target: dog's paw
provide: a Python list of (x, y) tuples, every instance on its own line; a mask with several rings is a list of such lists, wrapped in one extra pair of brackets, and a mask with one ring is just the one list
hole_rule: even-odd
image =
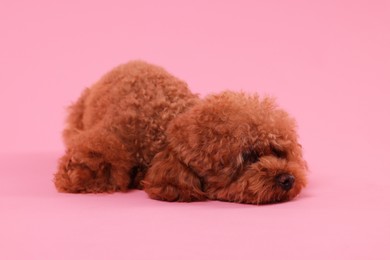
[(109, 192), (113, 192), (118, 189), (112, 182), (111, 173), (111, 167), (110, 163), (100, 162), (96, 160), (87, 162), (79, 158), (67, 154), (60, 160), (58, 172), (55, 174), (54, 181), (57, 190), (62, 192), (79, 193), (90, 193)]
[(174, 202), (172, 201), (185, 202), (198, 201), (205, 200), (205, 197), (201, 194), (197, 194), (193, 192), (195, 191), (189, 190), (182, 190), (177, 187), (170, 185), (167, 185), (163, 186), (157, 186), (149, 187), (145, 190), (152, 199), (167, 201)]

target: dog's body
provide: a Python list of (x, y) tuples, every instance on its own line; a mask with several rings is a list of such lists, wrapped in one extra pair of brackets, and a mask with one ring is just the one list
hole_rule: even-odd
[(294, 121), (269, 98), (261, 100), (256, 96), (251, 96), (240, 93), (226, 92), (201, 100), (188, 89), (186, 83), (167, 73), (163, 68), (138, 61), (119, 66), (107, 74), (93, 86), (85, 91), (76, 103), (70, 107), (67, 126), (63, 133), (65, 144), (67, 148), (66, 154), (60, 159), (58, 171), (55, 175), (55, 185), (59, 191), (70, 192), (102, 192), (125, 191), (130, 188), (143, 188), (152, 198), (170, 201), (190, 201), (212, 199), (258, 204), (289, 200), (296, 196), (305, 185), (306, 164), (302, 157), (301, 146), (298, 144)]

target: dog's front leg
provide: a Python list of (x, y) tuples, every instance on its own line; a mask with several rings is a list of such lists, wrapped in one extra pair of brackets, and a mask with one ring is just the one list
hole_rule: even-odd
[(202, 183), (200, 179), (190, 168), (180, 161), (170, 152), (167, 150), (157, 154), (153, 160), (152, 165), (147, 172), (145, 178), (142, 183), (145, 190), (151, 198), (160, 200), (171, 201), (182, 201), (186, 202), (203, 200), (208, 199), (202, 189)]

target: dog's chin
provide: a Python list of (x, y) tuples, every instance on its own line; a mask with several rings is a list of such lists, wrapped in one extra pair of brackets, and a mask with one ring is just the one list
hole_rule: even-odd
[[(280, 173), (282, 168), (273, 168), (272, 172), (263, 169), (260, 164), (257, 164), (247, 168), (239, 174), (237, 178), (228, 185), (224, 185), (218, 189), (213, 189), (214, 185), (206, 188), (209, 199), (215, 199), (225, 201), (259, 205), (262, 204), (269, 204), (285, 202), (292, 200), (300, 193), (306, 182), (304, 172), (296, 168), (288, 173), (280, 178)], [(290, 184), (283, 182), (290, 178), (292, 179)]]
[(259, 205), (262, 204), (270, 204), (286, 202), (292, 200), (299, 195), (306, 182), (303, 174), (301, 171), (295, 172), (290, 172), (286, 175), (290, 176), (295, 181), (288, 188), (281, 186), (281, 184), (277, 182), (277, 174), (273, 174), (255, 169), (258, 167), (254, 167), (243, 173), (242, 178), (239, 178), (236, 183), (231, 185), (229, 195), (231, 201), (242, 203)]
[(299, 191), (287, 191), (289, 192), (283, 191), (271, 191), (273, 192), (268, 192), (267, 196), (264, 197), (258, 196), (255, 194), (252, 196), (245, 196), (240, 198), (240, 200), (233, 202), (236, 202), (248, 204), (263, 205), (270, 204), (274, 204), (287, 202), (292, 200), (301, 192)]

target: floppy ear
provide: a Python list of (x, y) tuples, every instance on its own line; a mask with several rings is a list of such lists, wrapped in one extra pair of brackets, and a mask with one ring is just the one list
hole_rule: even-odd
[(151, 166), (147, 172), (145, 178), (142, 182), (144, 189), (151, 198), (160, 200), (171, 201), (187, 201), (185, 202), (204, 200), (207, 198), (205, 194), (202, 190), (202, 183), (199, 177), (187, 166), (182, 162), (168, 149), (167, 149), (155, 155)]

